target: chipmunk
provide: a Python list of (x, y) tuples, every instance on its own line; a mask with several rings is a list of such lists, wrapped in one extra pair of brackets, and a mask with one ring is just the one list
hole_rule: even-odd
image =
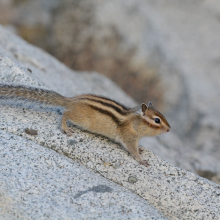
[(0, 99), (7, 99), (24, 100), (37, 102), (51, 105), (64, 107), (64, 110), (61, 122), (61, 130), (68, 135), (71, 135), (72, 130), (66, 126), (68, 121), (81, 128), (88, 131), (105, 136), (118, 142), (131, 154), (136, 161), (143, 165), (148, 166), (148, 162), (142, 159), (140, 155), (141, 151), (138, 146), (139, 139), (145, 136), (153, 136), (168, 132), (169, 132), (171, 128), (166, 119), (160, 112), (153, 108), (153, 106), (150, 101), (147, 105), (143, 103), (140, 107), (129, 108), (111, 99), (105, 97), (89, 94), (79, 95), (71, 98), (69, 97), (65, 97), (53, 91), (36, 88), (21, 86), (17, 86), (2, 84), (0, 84)]

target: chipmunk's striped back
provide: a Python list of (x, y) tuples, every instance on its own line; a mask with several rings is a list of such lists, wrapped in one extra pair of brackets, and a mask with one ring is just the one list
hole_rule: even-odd
[(112, 119), (118, 126), (132, 114), (138, 110), (138, 108), (129, 108), (109, 98), (104, 97), (90, 94), (84, 94), (86, 95), (81, 95), (74, 98), (74, 100), (78, 103), (83, 103), (87, 105), (91, 108), (107, 116), (108, 117), (112, 118)]

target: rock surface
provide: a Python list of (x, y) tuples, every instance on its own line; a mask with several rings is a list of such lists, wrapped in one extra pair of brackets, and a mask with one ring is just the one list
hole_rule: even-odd
[(148, 203), (148, 202), (122, 187), (105, 179), (98, 174), (69, 159), (66, 157), (24, 138), (4, 131), (0, 131), (0, 203), (0, 218), (5, 219), (98, 219), (167, 219)]
[[(0, 216), (7, 218), (31, 218), (35, 216), (52, 217), (60, 211), (65, 217), (74, 218), (73, 214), (74, 210), (80, 219), (86, 219), (90, 213), (95, 219), (105, 219), (105, 212), (111, 204), (111, 200), (118, 201), (118, 205), (114, 205), (108, 211), (110, 218), (117, 219), (129, 218), (146, 219), (146, 215), (151, 219), (209, 219), (220, 219), (220, 189), (219, 185), (165, 162), (153, 153), (144, 149), (142, 157), (149, 160), (151, 166), (145, 167), (140, 165), (126, 152), (119, 145), (104, 138), (85, 132), (73, 127), (74, 133), (72, 137), (67, 137), (61, 133), (59, 126), (61, 115), (58, 111), (48, 108), (43, 109), (36, 106), (29, 107), (17, 104), (2, 102), (0, 106), (1, 154), (1, 209)], [(65, 95), (72, 95), (84, 92), (93, 92), (109, 96), (131, 106), (134, 102), (109, 80), (96, 74), (79, 74), (70, 70), (53, 58), (42, 51), (26, 43), (0, 27), (0, 82), (31, 85), (48, 87)], [(149, 139), (148, 141), (162, 149), (166, 148), (161, 140)], [(40, 195), (44, 190), (47, 196)], [(178, 140), (174, 133), (171, 137)], [(42, 204), (48, 205), (48, 210)], [(44, 213), (38, 213), (39, 209)], [(170, 139), (164, 142), (169, 143)], [(132, 205), (128, 202), (132, 200)], [(115, 212), (111, 212), (114, 208)]]

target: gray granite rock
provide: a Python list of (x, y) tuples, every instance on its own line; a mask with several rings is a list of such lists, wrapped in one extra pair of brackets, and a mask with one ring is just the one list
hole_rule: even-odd
[[(101, 210), (102, 205), (107, 209), (112, 200), (118, 201), (118, 206), (114, 206), (117, 213), (108, 212), (111, 219), (136, 218), (162, 219), (166, 217), (170, 219), (220, 219), (220, 189), (219, 185), (184, 170), (176, 167), (161, 159), (150, 151), (143, 149), (142, 158), (149, 160), (150, 166), (146, 167), (139, 164), (116, 143), (102, 137), (82, 131), (72, 126), (74, 133), (70, 138), (62, 134), (59, 127), (61, 116), (60, 112), (50, 108), (42, 108), (33, 105), (29, 107), (21, 104), (0, 102), (0, 125), (1, 135), (1, 152), (6, 152), (1, 154), (1, 177), (2, 184), (1, 193), (2, 197), (1, 204), (2, 216), (6, 218), (30, 218), (34, 216), (53, 218), (54, 213), (59, 212), (67, 217), (74, 218), (71, 214), (75, 210), (77, 217), (84, 219), (90, 214), (99, 219), (105, 219), (105, 214)], [(47, 86), (65, 95), (76, 94), (84, 91), (91, 91), (107, 93), (112, 92), (109, 96), (128, 104), (133, 104), (131, 100), (110, 81), (101, 76), (101, 87), (97, 82), (99, 75), (93, 74), (95, 81), (93, 85), (90, 75), (82, 75), (72, 72), (74, 78), (70, 76), (71, 71), (53, 58), (40, 50), (29, 45), (1, 28), (0, 43), (1, 47), (0, 68), (0, 82), (22, 84), (34, 86)], [(157, 144), (161, 149), (168, 147), (171, 139), (166, 141), (167, 147), (161, 141), (152, 139), (152, 146)], [(122, 193), (126, 197), (115, 196), (114, 186), (118, 192)], [(140, 206), (138, 210), (133, 212), (127, 209), (128, 205), (133, 210)], [(131, 206), (128, 201), (132, 198), (136, 201)], [(41, 194), (42, 190), (48, 192), (45, 197)], [(87, 204), (95, 206), (88, 209)], [(71, 183), (75, 183), (74, 187), (70, 188)], [(78, 180), (71, 179), (76, 175)], [(38, 213), (39, 209), (43, 210), (43, 213)], [(91, 214), (95, 209), (98, 213)], [(173, 138), (179, 139), (173, 133)], [(147, 214), (142, 210), (147, 209)], [(26, 69), (32, 69), (32, 73)], [(109, 87), (103, 88), (103, 84)], [(141, 196), (140, 200), (136, 195)], [(47, 211), (52, 207), (51, 212)], [(19, 61), (15, 60), (15, 55)], [(81, 82), (79, 86), (76, 83)], [(125, 208), (122, 207), (125, 202)], [(95, 198), (98, 193), (99, 197)], [(123, 197), (127, 202), (123, 201)]]
[(24, 138), (4, 131), (0, 131), (0, 219), (12, 219), (167, 219), (146, 201), (128, 190), (117, 184), (107, 180), (99, 175), (66, 157)]
[[(218, 219), (220, 216), (220, 190), (218, 185), (179, 168), (173, 166), (162, 160), (151, 152), (144, 150), (142, 157), (149, 160), (150, 166), (146, 168), (138, 164), (132, 157), (116, 144), (104, 138), (85, 132), (73, 127), (74, 133), (72, 137), (67, 137), (60, 132), (59, 125), (61, 116), (55, 112), (23, 108), (21, 106), (13, 107), (2, 105), (1, 110), (2, 117), (0, 123), (0, 128), (17, 135), (33, 141), (37, 144), (50, 148), (78, 162), (100, 174), (110, 180), (117, 183), (139, 195), (159, 210), (166, 216), (171, 219), (183, 219), (187, 218), (198, 219)], [(28, 135), (25, 131), (27, 128), (39, 131), (37, 136)], [(132, 178), (137, 182), (128, 180)]]

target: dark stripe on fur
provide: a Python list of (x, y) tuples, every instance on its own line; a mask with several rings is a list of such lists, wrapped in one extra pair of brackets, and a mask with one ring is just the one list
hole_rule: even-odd
[(111, 104), (98, 100), (87, 98), (79, 98), (82, 99), (92, 101), (99, 103), (103, 105), (111, 108), (118, 112), (120, 114), (124, 115), (128, 115), (130, 112), (127, 110), (123, 110)]
[(144, 120), (144, 124), (145, 123), (150, 127), (156, 130), (156, 129), (160, 129), (161, 128), (155, 125), (150, 124), (148, 121)]
[(102, 99), (114, 102), (116, 104), (121, 107), (125, 110), (129, 110), (131, 109), (121, 104), (116, 101), (109, 98), (108, 98), (101, 96), (90, 94), (90, 95), (98, 98), (102, 98)]
[(106, 110), (104, 110), (100, 108), (90, 105), (89, 106), (93, 109), (99, 111), (99, 112), (108, 116), (111, 117), (114, 122), (119, 126), (121, 125), (121, 121), (114, 115), (110, 112)]

